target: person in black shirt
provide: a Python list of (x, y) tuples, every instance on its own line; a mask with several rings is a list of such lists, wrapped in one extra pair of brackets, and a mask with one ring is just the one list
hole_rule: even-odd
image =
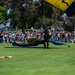
[(44, 48), (48, 48), (49, 46), (49, 32), (46, 28), (44, 31)]

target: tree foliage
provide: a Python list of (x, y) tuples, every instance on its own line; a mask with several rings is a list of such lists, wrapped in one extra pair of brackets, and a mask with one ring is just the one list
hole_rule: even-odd
[(6, 14), (6, 9), (7, 8), (0, 6), (0, 21), (5, 24), (6, 22), (6, 17), (7, 19)]
[[(62, 16), (63, 12), (60, 10), (49, 4), (45, 2), (43, 1), (45, 0), (34, 0), (36, 1), (32, 0), (1, 0), (0, 4), (2, 5), (0, 6), (6, 5), (7, 8), (9, 8), (13, 9), (13, 15), (11, 17), (11, 27), (16, 28), (17, 27), (23, 30), (21, 31), (24, 31), (24, 29), (32, 27), (36, 28), (40, 28), (43, 23), (44, 23), (48, 26), (50, 27), (50, 26), (54, 25), (55, 26), (60, 25), (60, 26), (64, 25), (64, 22)], [(66, 19), (67, 23), (69, 23), (68, 26), (72, 26), (72, 24), (70, 20), (69, 19), (69, 18)], [(1, 18), (3, 21), (3, 23), (5, 19), (3, 16), (4, 16), (4, 11), (2, 15), (2, 13), (3, 12), (0, 12), (0, 17), (2, 16), (3, 18)], [(1, 8), (4, 10), (5, 12), (5, 8)], [(61, 23), (62, 21), (62, 25)]]

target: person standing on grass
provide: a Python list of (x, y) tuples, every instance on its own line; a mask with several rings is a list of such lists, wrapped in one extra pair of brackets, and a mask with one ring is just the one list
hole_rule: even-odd
[(46, 28), (44, 31), (44, 48), (49, 48), (49, 32)]

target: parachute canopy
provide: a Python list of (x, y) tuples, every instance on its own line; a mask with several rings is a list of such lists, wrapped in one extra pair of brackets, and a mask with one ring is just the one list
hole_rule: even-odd
[(75, 13), (75, 1), (73, 0), (44, 0), (47, 2), (60, 9), (65, 12), (68, 16), (73, 16)]

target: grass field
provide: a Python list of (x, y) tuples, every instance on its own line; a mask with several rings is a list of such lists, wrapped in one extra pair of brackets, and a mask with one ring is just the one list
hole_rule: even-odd
[[(12, 57), (11, 59), (7, 58), (2, 59), (1, 57), (0, 62), (0, 75), (75, 75), (75, 44), (71, 43), (67, 43), (67, 45), (57, 46), (50, 43), (50, 45), (49, 49), (45, 49), (44, 50), (43, 45), (40, 45), (36, 47), (30, 47), (26, 48), (22, 47), (15, 47), (10, 44), (0, 44), (0, 56), (4, 56), (11, 55)], [(70, 45), (70, 48), (68, 48), (68, 45)]]

